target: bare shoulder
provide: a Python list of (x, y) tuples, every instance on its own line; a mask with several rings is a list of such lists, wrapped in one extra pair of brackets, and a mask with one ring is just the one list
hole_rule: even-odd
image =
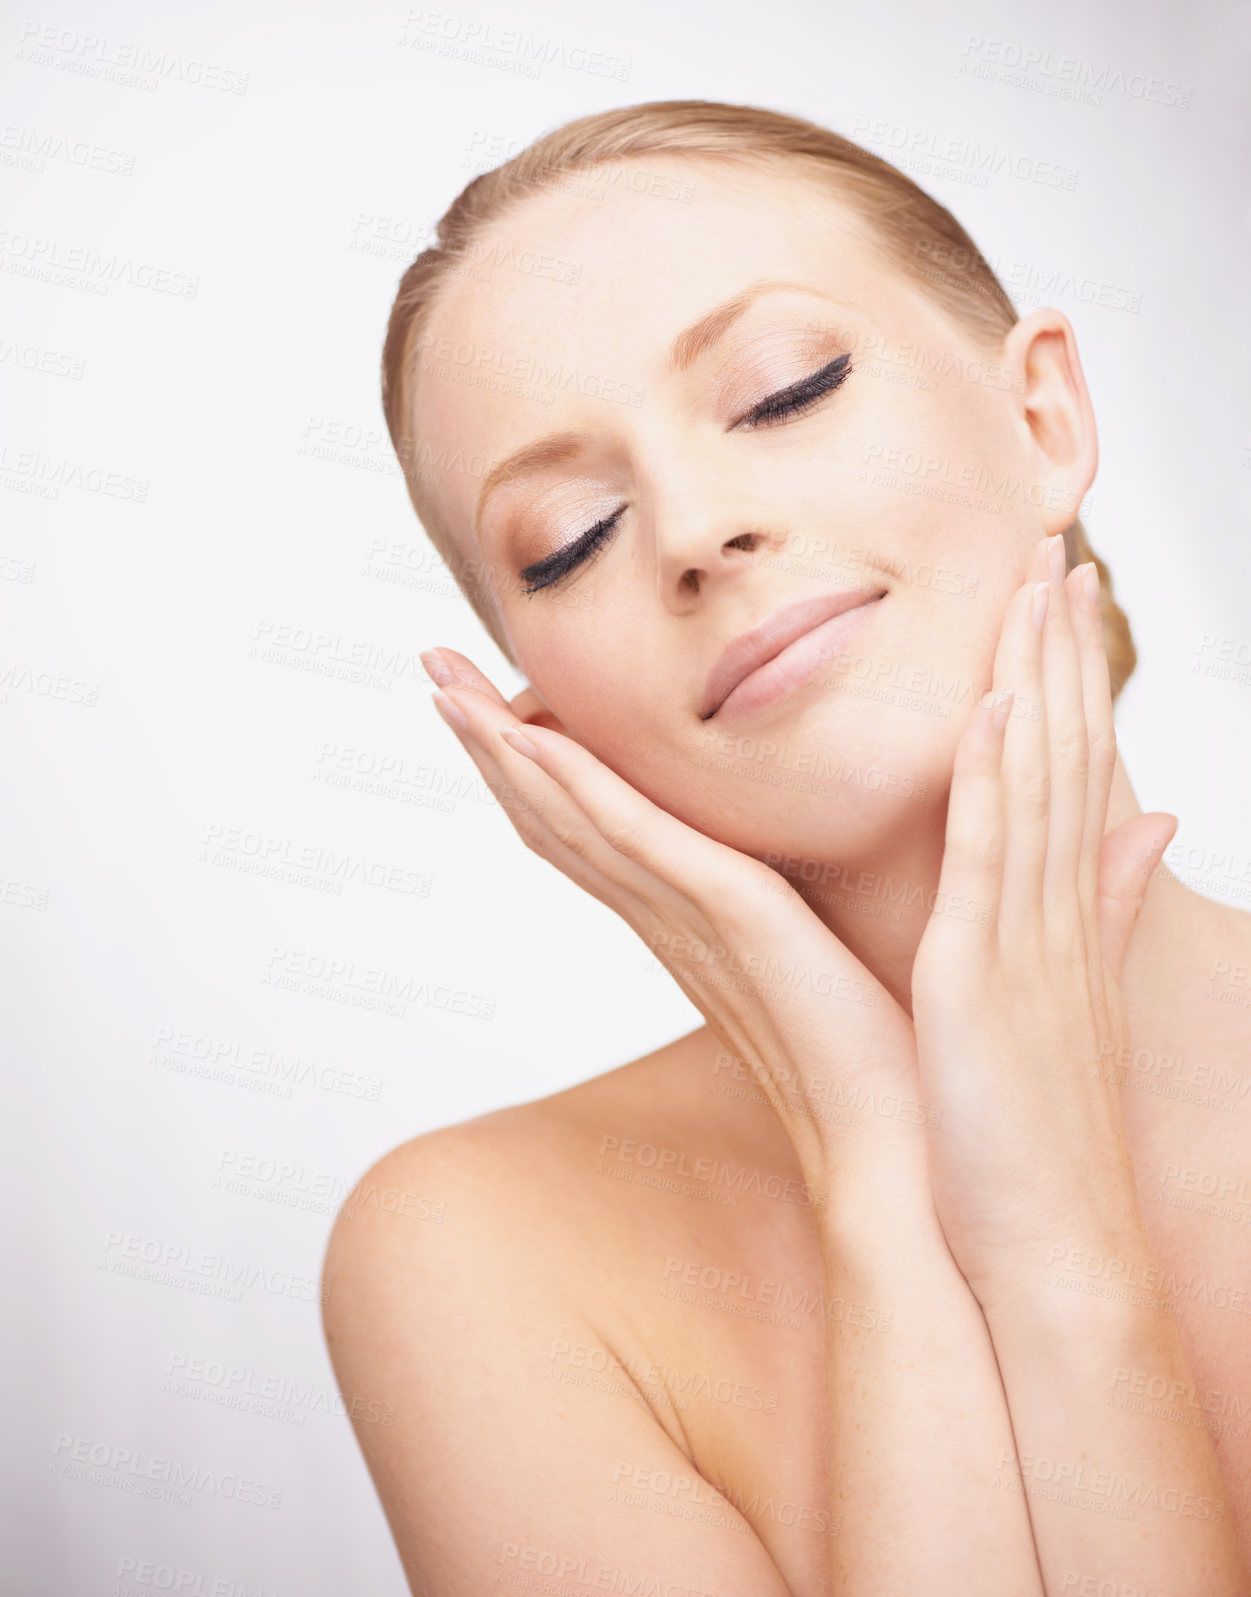
[[(714, 1573), (726, 1595), (786, 1591), (766, 1551), (734, 1507), (698, 1474), (676, 1428), (661, 1424), (624, 1371), (598, 1313), (611, 1263), (594, 1205), (607, 1184), (582, 1169), (587, 1136), (621, 1093), (631, 1102), (640, 1061), (580, 1087), (412, 1138), (377, 1160), (344, 1203), (328, 1245), (323, 1274), (324, 1325), (334, 1369), (413, 1592), (465, 1597), (530, 1570), (594, 1567), (632, 1582), (683, 1573), (693, 1582)], [(708, 1527), (679, 1526), (625, 1504), (617, 1488), (623, 1461), (698, 1483), (714, 1507)], [(592, 1381), (580, 1379), (588, 1363), (606, 1373)]]
[(501, 1110), (412, 1137), (384, 1154), (361, 1177), (342, 1204), (328, 1243), (323, 1273), (323, 1315), (333, 1356), (340, 1337), (366, 1333), (385, 1301), (401, 1294), (422, 1301), (422, 1324), (427, 1327), (461, 1297), (475, 1296), (474, 1282), (514, 1275), (533, 1277), (551, 1251), (552, 1238), (543, 1225), (544, 1196), (553, 1186), (553, 1158), (559, 1169), (562, 1113), (550, 1099)]
[(566, 1224), (572, 1199), (590, 1197), (604, 1185), (595, 1181), (587, 1191), (587, 1150), (616, 1126), (636, 1126), (642, 1114), (653, 1129), (664, 1125), (666, 1088), (672, 1089), (674, 1063), (690, 1048), (687, 1036), (575, 1087), (412, 1137), (384, 1154), (366, 1171), (344, 1201), (327, 1247), (324, 1297), (332, 1316), (353, 1309), (335, 1287), (347, 1270), (355, 1275), (402, 1261), (419, 1270), (424, 1260), (446, 1266), (453, 1256), (467, 1261), (480, 1250), (534, 1267), (558, 1235), (567, 1240), (576, 1230)]
[(538, 1291), (549, 1304), (558, 1299), (575, 1316), (593, 1304), (607, 1225), (621, 1207), (616, 1186), (597, 1173), (596, 1150), (625, 1133), (663, 1135), (681, 1095), (674, 1083), (694, 1039), (687, 1037), (564, 1091), (412, 1137), (384, 1154), (362, 1175), (340, 1209), (327, 1246), (323, 1274), (323, 1316), (332, 1354), (345, 1335), (369, 1336), (385, 1297), (403, 1294), (422, 1299), (423, 1325), (430, 1327), (479, 1294), (486, 1298), (506, 1280), (514, 1297)]

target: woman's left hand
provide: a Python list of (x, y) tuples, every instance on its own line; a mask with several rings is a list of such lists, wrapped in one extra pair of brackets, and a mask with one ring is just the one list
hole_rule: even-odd
[[(1137, 815), (1104, 836), (1116, 747), (1095, 567), (1087, 564), (1064, 576), (1063, 538), (1057, 535), (1034, 550), (1027, 580), (1008, 605), (994, 664), (994, 693), (975, 710), (957, 748), (937, 904), (919, 946), (912, 974), (913, 1009), (923, 1101), (941, 1110), (928, 1130), (931, 1190), (948, 1246), (983, 1308), (1039, 1277), (1038, 1267), (1056, 1241), (1108, 1252), (1143, 1235), (1117, 1070), (1130, 1037), (1118, 979), (1147, 883), (1176, 828), (1175, 816)], [(958, 919), (942, 906), (971, 901), (981, 907), (977, 919)]]

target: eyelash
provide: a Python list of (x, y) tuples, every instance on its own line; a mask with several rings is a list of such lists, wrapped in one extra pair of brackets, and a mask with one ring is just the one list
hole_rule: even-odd
[(624, 504), (609, 517), (603, 519), (576, 538), (571, 544), (538, 562), (524, 568), (519, 575), (527, 585), (521, 590), (528, 595), (552, 586), (576, 567), (588, 563), (602, 547), (610, 532), (625, 510)]
[[(807, 412), (829, 393), (840, 387), (851, 371), (850, 355), (843, 354), (800, 382), (763, 400), (734, 425), (752, 422), (748, 430), (769, 426), (786, 417), (793, 417)], [(627, 508), (623, 505), (610, 516), (602, 519), (561, 550), (523, 569), (519, 574), (526, 585), (522, 591), (531, 594), (553, 586), (577, 567), (585, 565), (602, 549), (612, 530)]]
[(740, 421), (753, 421), (755, 425), (767, 425), (781, 417), (803, 413), (812, 408), (821, 398), (840, 387), (851, 371), (849, 354), (843, 354), (800, 382), (760, 402)]

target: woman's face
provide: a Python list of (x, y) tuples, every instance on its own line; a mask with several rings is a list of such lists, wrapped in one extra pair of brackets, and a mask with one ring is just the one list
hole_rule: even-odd
[(419, 345), (413, 428), (429, 461), (490, 460), (491, 474), (444, 469), (432, 489), (461, 559), (493, 575), (497, 611), (523, 674), (566, 731), (662, 807), (712, 836), (760, 858), (869, 860), (941, 823), (957, 736), (989, 680), (1002, 614), (1037, 539), (1070, 524), (1083, 491), (1049, 459), (1029, 397), (1055, 388), (997, 364), (1026, 346), (1020, 323), (1004, 352), (989, 351), (941, 313), (917, 282), (876, 258), (854, 216), (801, 178), (666, 162), (667, 181), (640, 166), (605, 168), (533, 196), (482, 234), (465, 271), (444, 283)]

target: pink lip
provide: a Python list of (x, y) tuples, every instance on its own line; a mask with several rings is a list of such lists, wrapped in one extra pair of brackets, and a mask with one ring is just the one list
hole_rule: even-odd
[[(735, 709), (749, 709), (771, 701), (810, 677), (832, 656), (831, 642), (854, 624), (849, 622), (834, 628), (825, 625), (850, 612), (860, 610), (884, 596), (885, 588), (858, 590), (843, 590), (781, 607), (758, 626), (734, 639), (726, 646), (708, 678), (699, 713), (703, 721), (719, 713), (733, 696)], [(823, 634), (819, 640), (813, 636), (819, 628)]]

